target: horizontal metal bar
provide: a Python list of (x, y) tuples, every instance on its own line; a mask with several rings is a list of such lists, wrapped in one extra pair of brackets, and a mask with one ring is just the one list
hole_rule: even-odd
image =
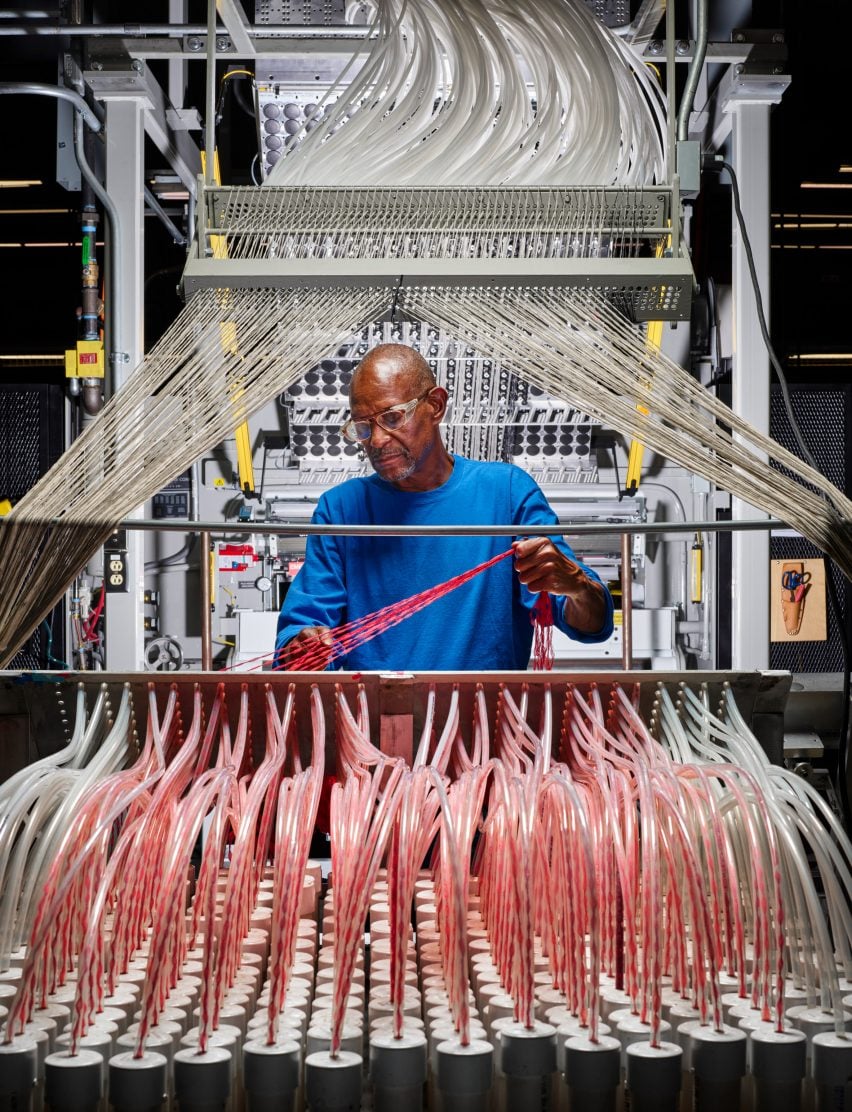
[(644, 522), (640, 523), (608, 522), (544, 525), (459, 525), (433, 526), (389, 525), (325, 525), (309, 523), (234, 522), (230, 523), (210, 521), (129, 519), (122, 522), (118, 528), (129, 530), (191, 532), (203, 531), (215, 534), (257, 534), (287, 536), (411, 536), (415, 537), (438, 536), (544, 536), (557, 535), (570, 536), (609, 535), (618, 533), (641, 534), (691, 534), (702, 532), (762, 531), (788, 527), (783, 521), (774, 518), (730, 521)]
[(478, 258), (445, 258), (420, 259), (377, 258), (345, 259), (189, 259), (184, 274), (184, 285), (215, 287), (219, 285), (271, 286), (289, 284), (322, 284), (329, 280), (346, 282), (358, 280), (368, 284), (375, 279), (410, 284), (427, 280), (431, 284), (460, 284), (495, 285), (511, 279), (552, 282), (562, 280), (594, 285), (619, 275), (627, 282), (644, 281), (655, 284), (687, 280), (692, 283), (692, 270), (687, 261), (678, 259), (590, 258), (530, 258), (524, 259)]
[(511, 286), (539, 286), (622, 290), (633, 306), (632, 312), (635, 320), (689, 320), (693, 278), (691, 266), (686, 259), (419, 259), (237, 260), (199, 259), (189, 258), (182, 278), (184, 297), (206, 288), (287, 288), (307, 286), (385, 286), (390, 289), (424, 286), (497, 288)]
[[(207, 23), (193, 23), (181, 24), (159, 23), (68, 24), (48, 19), (27, 21), (0, 21), (0, 37), (41, 36), (104, 37), (185, 36), (198, 36), (203, 40), (193, 53), (203, 52), (206, 43)], [(341, 40), (356, 40), (369, 37), (370, 28), (366, 25), (338, 25), (333, 27), (313, 25), (299, 26), (285, 24), (248, 26), (244, 30), (249, 38), (276, 38), (295, 45), (305, 40), (321, 39), (330, 42)], [(230, 36), (227, 26), (217, 27), (217, 37)]]
[[(577, 224), (569, 228), (547, 227), (547, 214), (542, 213), (542, 226), (516, 226), (510, 222), (498, 228), (500, 236), (508, 238), (514, 235), (529, 236), (574, 234), (579, 235), (610, 235), (637, 240), (671, 235), (671, 226), (642, 226), (628, 228), (624, 226), (597, 225), (591, 220), (586, 224)], [(328, 235), (328, 229), (321, 224), (318, 217), (316, 227), (310, 229), (286, 227), (264, 226), (263, 234), (272, 237), (276, 235), (298, 237), (305, 239)], [(258, 237), (258, 231), (243, 231), (238, 224), (218, 227), (212, 226), (205, 229), (208, 236), (231, 236), (237, 241), (244, 236)], [(482, 229), (469, 230), (406, 227), (406, 235), (430, 234), (437, 236), (457, 234), (483, 235)], [(335, 235), (355, 234), (360, 230), (355, 227), (346, 229), (341, 227), (333, 229)]]

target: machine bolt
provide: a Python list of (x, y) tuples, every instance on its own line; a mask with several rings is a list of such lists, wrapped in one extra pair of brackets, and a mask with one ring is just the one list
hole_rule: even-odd
[(784, 68), (781, 66), (774, 66), (772, 70), (773, 74), (780, 74), (784, 72)]
[(652, 40), (647, 47), (649, 55), (660, 55), (663, 51), (663, 43), (659, 40)]
[(197, 36), (192, 36), (187, 39), (186, 45), (188, 50), (195, 52), (201, 51), (204, 46), (203, 40)]
[(740, 43), (745, 42), (745, 36), (743, 32), (739, 31), (734, 34), (733, 39), (734, 42), (738, 42)]
[(222, 52), (229, 51), (231, 48), (230, 38), (223, 36), (216, 37), (216, 48), (217, 52)]
[(139, 59), (133, 59), (131, 63), (131, 68), (136, 72), (142, 72), (143, 68), (143, 62)]
[(679, 40), (676, 44), (676, 53), (681, 56), (687, 54), (690, 48), (690, 43), (686, 40)]
[(734, 68), (734, 72), (738, 75), (742, 74), (744, 68), (742, 64), (737, 64)]
[(785, 38), (783, 32), (775, 32), (772, 36), (772, 42), (775, 44), (784, 44)]
[(101, 71), (103, 68), (103, 64), (98, 61), (92, 61), (91, 66), (92, 70), (97, 71)]

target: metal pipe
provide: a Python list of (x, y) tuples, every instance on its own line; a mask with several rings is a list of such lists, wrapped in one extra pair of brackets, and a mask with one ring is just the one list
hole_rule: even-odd
[(677, 118), (677, 141), (686, 141), (688, 137), (688, 123), (707, 50), (709, 30), (708, 0), (697, 0), (697, 11), (694, 55), (688, 71)]
[(117, 311), (119, 286), (119, 260), (121, 256), (121, 241), (120, 222), (116, 207), (90, 167), (85, 152), (83, 123), (95, 132), (102, 132), (102, 113), (92, 108), (79, 93), (67, 87), (35, 82), (2, 82), (0, 86), (0, 95), (43, 95), (70, 103), (75, 108), (74, 127), (75, 152), (81, 174), (104, 208), (110, 223), (110, 259), (109, 272), (111, 295), (107, 302), (108, 332), (112, 349), (111, 358), (122, 351), (119, 319)]
[[(457, 525), (435, 526), (375, 525), (323, 525), (311, 523), (228, 522), (154, 519), (126, 519), (116, 527), (129, 530), (186, 532), (200, 530), (217, 535), (276, 535), (298, 537), (313, 535), (336, 536), (499, 536), (585, 536), (640, 533), (658, 535), (704, 532), (735, 532), (789, 530), (783, 521), (768, 518), (733, 521), (709, 521), (624, 523), (614, 522), (542, 525)], [(43, 524), (64, 524), (60, 519), (51, 519)], [(791, 531), (786, 535), (797, 536), (801, 535)], [(0, 517), (0, 529), (6, 519)]]
[(146, 203), (151, 211), (156, 215), (167, 230), (177, 245), (184, 246), (187, 244), (187, 238), (174, 223), (162, 207), (154, 194), (148, 186), (144, 186), (144, 194)]
[[(665, 22), (666, 68), (667, 133), (667, 150), (666, 181), (670, 186), (673, 182), (676, 165), (676, 91), (675, 68), (675, 3), (667, 3)], [(677, 218), (677, 214), (672, 213), (673, 221)]]
[(75, 153), (81, 173), (90, 186), (103, 207), (108, 218), (110, 227), (108, 272), (109, 292), (105, 305), (106, 327), (110, 350), (109, 360), (111, 369), (123, 353), (120, 313), (120, 262), (123, 252), (121, 221), (116, 205), (89, 165), (85, 155), (81, 117), (82, 111), (75, 114), (74, 131)]
[(622, 648), (622, 666), (624, 671), (630, 671), (632, 658), (632, 571), (631, 554), (632, 538), (630, 532), (624, 532), (621, 538), (621, 572)]
[(102, 131), (102, 115), (98, 116), (98, 111), (92, 108), (78, 92), (66, 87), (37, 82), (0, 82), (0, 95), (42, 95), (69, 102), (82, 117), (89, 128), (95, 132)]
[(200, 605), (201, 627), (201, 667), (203, 671), (212, 671), (212, 656), (211, 591), (210, 533), (202, 530), (199, 535), (200, 543), (200, 583), (201, 601)]
[[(31, 22), (0, 22), (0, 37), (22, 36), (123, 37), (166, 36), (170, 37), (205, 36), (208, 32), (209, 23), (176, 24), (172, 23), (158, 24), (79, 24), (71, 25), (39, 20)], [(353, 39), (366, 38), (370, 32), (369, 25), (347, 26), (321, 26), (315, 25), (295, 26), (284, 25), (247, 26), (246, 31), (250, 38), (335, 39)], [(218, 28), (218, 36), (228, 36), (227, 27)]]
[(209, 187), (215, 183), (214, 169), (215, 143), (216, 79), (216, 0), (208, 0), (208, 15), (207, 38), (206, 107), (204, 137), (206, 158), (205, 173), (205, 182)]

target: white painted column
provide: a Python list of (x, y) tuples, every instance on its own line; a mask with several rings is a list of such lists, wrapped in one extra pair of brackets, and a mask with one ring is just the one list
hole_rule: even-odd
[[(119, 265), (119, 304), (121, 344), (127, 359), (112, 366), (112, 390), (118, 392), (143, 357), (144, 260), (144, 115), (146, 100), (126, 95), (106, 100), (106, 188), (117, 207), (122, 230), (122, 258)], [(127, 536), (128, 591), (108, 595), (106, 609), (106, 667), (112, 671), (142, 670), (143, 666), (144, 636), (144, 534), (130, 531)]]
[[(738, 100), (731, 105), (732, 123), (733, 164), (738, 178), (745, 224), (750, 238), (765, 314), (769, 320), (770, 224), (770, 175), (769, 100)], [(732, 538), (732, 666), (734, 670), (766, 669), (769, 665), (770, 629), (770, 540), (768, 532), (733, 532)], [(733, 364), (732, 409), (761, 432), (769, 433), (770, 395), (770, 362), (759, 327), (755, 298), (742, 239), (733, 213)], [(742, 499), (732, 498), (733, 520), (768, 516)]]

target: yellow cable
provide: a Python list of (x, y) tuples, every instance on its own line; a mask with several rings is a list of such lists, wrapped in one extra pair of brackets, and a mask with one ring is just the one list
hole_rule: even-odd
[[(641, 471), (644, 452), (644, 444), (636, 439), (632, 439), (630, 445), (625, 483), (625, 491), (631, 496), (635, 494), (641, 482)], [(663, 331), (663, 320), (648, 321), (646, 339), (646, 347), (655, 353), (661, 349)], [(666, 248), (666, 242), (670, 243), (670, 237), (665, 241), (661, 241), (657, 246), (655, 253), (658, 258), (662, 256)], [(649, 416), (649, 409), (638, 402), (635, 409), (644, 416)]]
[(254, 72), (244, 69), (235, 69), (227, 72), (223, 75), (220, 81), (220, 87), (229, 79), (238, 75), (244, 75), (253, 78), (255, 77)]
[[(252, 497), (256, 493), (250, 432), (246, 417), (237, 424), (235, 432), (239, 485), (241, 491), (245, 497)], [(242, 355), (239, 349), (236, 326), (234, 322), (223, 321), (220, 327), (220, 340), (223, 350), (242, 361)], [(215, 259), (224, 259), (228, 258), (227, 241), (225, 235), (212, 235), (209, 242)], [(218, 148), (214, 153), (213, 182), (217, 185), (221, 185), (221, 177)], [(242, 387), (238, 386), (231, 390), (231, 399), (238, 413), (241, 409), (240, 400), (244, 392)], [(206, 169), (206, 152), (202, 150), (201, 154), (203, 175)], [(228, 299), (227, 291), (221, 291), (221, 297)]]

